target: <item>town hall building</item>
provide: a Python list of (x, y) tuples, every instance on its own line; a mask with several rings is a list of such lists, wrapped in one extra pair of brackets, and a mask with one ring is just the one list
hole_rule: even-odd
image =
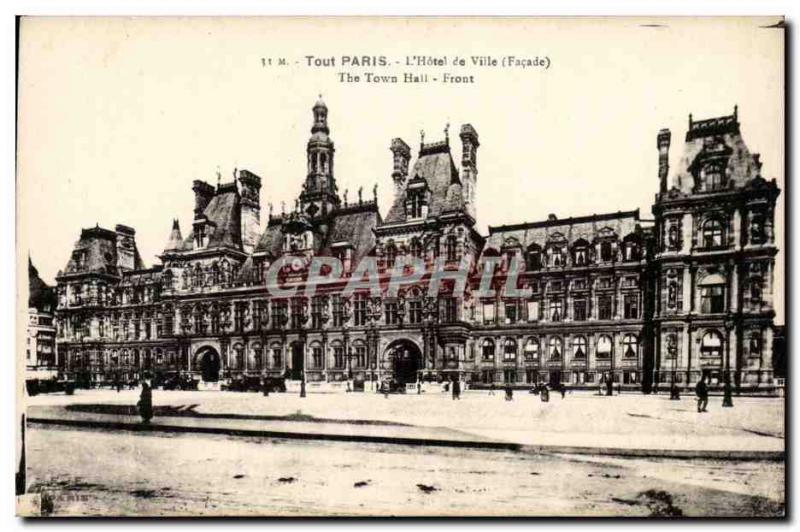
[[(774, 283), (776, 181), (762, 178), (759, 156), (747, 150), (736, 114), (699, 121), (690, 118), (679, 166), (672, 172), (667, 161), (672, 133), (662, 129), (657, 136), (659, 167), (652, 220), (633, 210), (491, 227), (485, 236), (476, 229), (479, 135), (469, 123), (458, 130), (461, 150), (453, 155), (449, 127), (441, 140), (411, 146), (397, 137), (390, 142), (392, 203), (385, 215), (378, 210), (377, 190), (348, 197), (335, 178), (335, 149), (328, 121), (328, 109), (321, 99), (314, 106), (305, 177), (294, 205), (262, 213), (260, 177), (247, 170), (235, 170), (231, 182), (193, 182), (195, 204), (191, 226), (182, 228), (175, 219), (157, 265), (145, 267), (137, 249), (133, 227), (84, 228), (64, 269), (57, 275), (57, 361), (61, 372), (95, 383), (151, 377), (158, 381), (181, 376), (206, 389), (261, 375), (323, 389), (389, 380), (402, 386), (428, 380), (463, 379), (473, 386), (551, 384), (590, 387), (611, 381), (623, 387), (648, 391), (655, 385), (686, 387), (705, 376), (716, 386), (728, 379), (739, 388), (771, 387)], [(498, 280), (508, 276), (512, 260), (525, 265), (516, 282), (531, 292), (525, 297), (505, 297), (503, 290), (488, 298), (477, 291), (478, 270), (463, 294), (444, 291), (431, 298), (424, 284), (403, 286), (398, 293), (344, 292), (345, 282), (365, 257), (374, 258), (382, 277), (408, 257), (454, 269), (466, 258), (474, 264), (495, 256)], [(342, 278), (321, 284), (313, 297), (277, 295), (268, 290), (268, 270), (280, 260), (280, 283), (303, 285), (313, 257), (334, 256), (343, 264)]]

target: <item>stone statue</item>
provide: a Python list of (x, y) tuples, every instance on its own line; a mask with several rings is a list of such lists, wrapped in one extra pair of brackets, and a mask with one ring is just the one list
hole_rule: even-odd
[(362, 200), (363, 186), (360, 186), (358, 190), (358, 201), (360, 205), (363, 201)]
[(378, 203), (377, 202), (377, 194), (378, 186), (376, 182), (373, 187), (373, 196), (374, 202)]

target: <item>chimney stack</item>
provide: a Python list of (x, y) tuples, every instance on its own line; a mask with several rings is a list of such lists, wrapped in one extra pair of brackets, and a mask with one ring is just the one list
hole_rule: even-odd
[(393, 154), (393, 167), (392, 178), (395, 184), (395, 194), (397, 195), (402, 192), (408, 173), (408, 168), (411, 155), (410, 148), (401, 138), (393, 138), (390, 148)]
[(215, 194), (215, 190), (213, 186), (205, 182), (198, 180), (194, 180), (192, 189), (195, 194), (195, 206), (194, 211), (195, 219), (199, 218), (203, 213), (205, 209)]
[(659, 169), (660, 191), (663, 194), (667, 192), (667, 183), (669, 167), (669, 150), (671, 139), (671, 134), (669, 129), (661, 129), (657, 136), (657, 146), (659, 153)]

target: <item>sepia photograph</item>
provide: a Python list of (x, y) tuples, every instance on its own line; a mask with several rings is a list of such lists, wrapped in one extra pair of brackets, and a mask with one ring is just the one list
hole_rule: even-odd
[(787, 462), (785, 24), (783, 17), (22, 17), (18, 19), (16, 186), (16, 415), (14, 420), (16, 512), (19, 517), (518, 517), (785, 518)]

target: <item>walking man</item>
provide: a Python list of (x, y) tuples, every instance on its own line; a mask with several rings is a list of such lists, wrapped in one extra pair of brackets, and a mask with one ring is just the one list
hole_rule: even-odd
[(703, 412), (707, 412), (708, 396), (708, 391), (707, 386), (705, 380), (705, 375), (703, 375), (700, 380), (696, 386), (696, 392), (698, 404), (698, 413)]
[(152, 399), (152, 392), (148, 383), (143, 380), (142, 383), (142, 390), (140, 395), (140, 399), (137, 405), (143, 424), (149, 424), (153, 416)]
[(460, 400), (460, 380), (457, 379), (453, 381), (452, 386), (452, 396), (453, 400)]

